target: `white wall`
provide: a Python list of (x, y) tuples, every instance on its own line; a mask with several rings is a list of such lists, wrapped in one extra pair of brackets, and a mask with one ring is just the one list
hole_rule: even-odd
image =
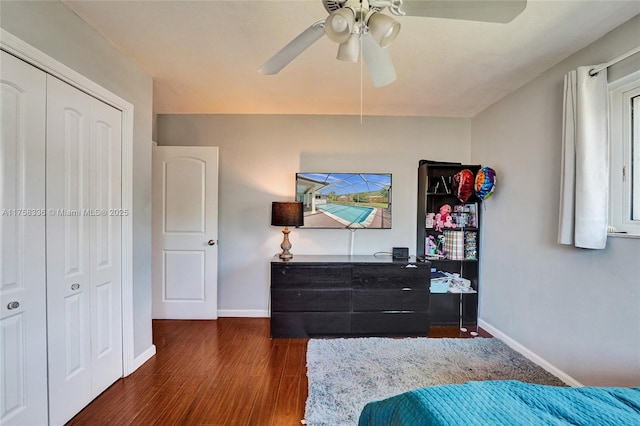
[[(293, 201), (295, 196), (295, 172), (388, 172), (392, 173), (393, 199), (392, 230), (359, 230), (354, 233), (354, 254), (372, 254), (379, 251), (390, 252), (393, 246), (406, 246), (415, 255), (416, 222), (417, 168), (419, 159), (429, 159), (468, 162), (470, 153), (469, 119), (374, 117), (365, 117), (362, 126), (358, 116), (158, 115), (157, 120), (157, 138), (159, 145), (210, 145), (220, 147), (219, 212), (219, 309), (222, 316), (267, 315), (269, 296), (269, 260), (281, 250), (282, 228), (270, 226), (271, 201)], [(351, 230), (293, 229), (290, 235), (293, 254), (349, 254)]]
[(640, 45), (640, 15), (601, 39), (561, 63), (472, 119), (472, 162), (490, 166), (497, 171), (498, 183), (495, 195), (486, 202), (482, 247), (480, 315), (484, 321), (582, 383), (588, 385), (640, 385), (640, 239), (609, 238), (606, 250), (583, 250), (556, 244), (560, 177), (563, 75), (577, 66), (604, 63)]
[(17, 37), (134, 105), (134, 134), (133, 161), (135, 165), (133, 177), (133, 248), (134, 336), (134, 353), (137, 357), (152, 346), (151, 322), (151, 239), (150, 220), (152, 95), (153, 85), (151, 77), (123, 55), (76, 15), (60, 2), (41, 1), (1, 1), (0, 26)]

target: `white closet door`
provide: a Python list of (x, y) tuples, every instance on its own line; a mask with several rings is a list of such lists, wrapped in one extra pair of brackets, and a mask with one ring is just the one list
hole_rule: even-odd
[(121, 274), (121, 218), (126, 212), (121, 211), (121, 113), (53, 77), (49, 76), (47, 96), (47, 153), (46, 194), (48, 211), (53, 214), (47, 216), (47, 280), (50, 420), (52, 424), (63, 424), (122, 375)]
[(95, 397), (123, 375), (122, 358), (121, 266), (121, 218), (131, 212), (121, 210), (121, 112), (95, 99), (92, 98), (91, 111), (90, 180), (91, 184), (90, 204), (93, 214), (89, 217), (90, 227), (90, 260), (91, 292), (92, 392)]
[(44, 73), (5, 52), (1, 52), (0, 64), (1, 120), (0, 146), (1, 218), (0, 233), (2, 242), (0, 252), (0, 425), (42, 425), (47, 423), (46, 297), (45, 256), (45, 187), (45, 117), (46, 77)]
[(90, 274), (89, 217), (83, 213), (90, 209), (89, 199), (90, 195), (89, 175), (90, 167), (90, 122), (91, 100), (87, 95), (55, 78), (47, 76), (47, 155), (46, 194), (48, 214), (47, 219), (47, 296), (48, 318), (49, 406), (51, 424), (63, 424), (92, 400), (91, 383), (91, 317), (91, 279)]

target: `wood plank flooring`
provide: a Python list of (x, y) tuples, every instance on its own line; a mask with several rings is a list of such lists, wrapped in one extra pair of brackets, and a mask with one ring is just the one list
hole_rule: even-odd
[[(298, 426), (303, 418), (307, 391), (306, 364), (306, 346), (308, 339), (269, 339), (269, 320), (265, 318), (221, 318), (215, 321), (181, 321), (153, 320), (153, 335), (157, 354), (130, 376), (119, 380), (70, 421), (68, 425), (189, 425), (221, 425)], [(469, 333), (460, 332), (457, 327), (431, 327), (430, 337), (471, 337)], [(479, 328), (480, 337), (492, 337)]]

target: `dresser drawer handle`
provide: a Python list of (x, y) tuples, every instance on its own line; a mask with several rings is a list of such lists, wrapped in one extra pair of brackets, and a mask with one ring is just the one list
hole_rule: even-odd
[(413, 288), (405, 287), (401, 289), (403, 290), (401, 291), (411, 291), (412, 289)]

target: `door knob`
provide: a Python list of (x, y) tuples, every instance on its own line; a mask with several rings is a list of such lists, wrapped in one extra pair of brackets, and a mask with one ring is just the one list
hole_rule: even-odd
[(209, 240), (208, 243), (209, 246), (211, 246), (215, 245), (215, 241), (213, 240)]
[(7, 306), (8, 309), (10, 310), (18, 308), (20, 304), (16, 301), (12, 301), (14, 302), (10, 302)]

